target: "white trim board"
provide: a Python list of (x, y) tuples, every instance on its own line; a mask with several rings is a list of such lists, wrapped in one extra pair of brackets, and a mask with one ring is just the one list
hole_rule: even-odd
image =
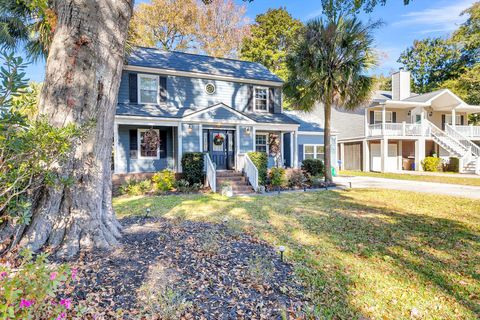
[(164, 75), (180, 76), (206, 79), (221, 80), (221, 81), (238, 82), (248, 84), (255, 84), (273, 87), (281, 87), (284, 83), (274, 81), (260, 80), (241, 78), (230, 76), (226, 76), (207, 74), (195, 72), (178, 71), (176, 70), (157, 68), (125, 65), (123, 69), (129, 71), (143, 72), (152, 73), (156, 73)]

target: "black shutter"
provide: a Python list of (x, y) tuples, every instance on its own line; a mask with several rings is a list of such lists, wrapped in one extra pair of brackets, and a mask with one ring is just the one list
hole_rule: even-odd
[(159, 83), (160, 89), (160, 102), (166, 102), (167, 98), (167, 77), (160, 77)]
[(460, 120), (460, 125), (462, 125), (463, 127), (464, 123), (464, 115), (461, 115), (460, 118), (461, 122)]
[(446, 115), (444, 114), (442, 114), (442, 130), (446, 130), (445, 129)]
[(129, 73), (129, 97), (130, 103), (137, 103), (138, 101), (138, 89), (137, 74), (135, 73)]
[(392, 122), (395, 123), (396, 123), (396, 112), (392, 112)]
[(163, 130), (161, 130), (160, 133), (160, 148), (159, 146), (160, 152), (160, 158), (166, 158), (167, 156), (167, 131)]
[(269, 111), (270, 113), (274, 113), (275, 99), (275, 89), (273, 88), (269, 88), (269, 106), (268, 105)]
[(375, 123), (374, 120), (375, 122), (374, 115), (374, 111), (370, 111), (370, 124), (374, 124)]
[(135, 129), (133, 129), (129, 131), (130, 157), (132, 159), (137, 159), (138, 157), (138, 141), (137, 130)]
[(248, 87), (248, 91), (247, 93), (248, 97), (247, 102), (247, 110), (249, 111), (253, 111), (253, 104), (254, 94), (254, 90), (253, 86), (249, 85)]

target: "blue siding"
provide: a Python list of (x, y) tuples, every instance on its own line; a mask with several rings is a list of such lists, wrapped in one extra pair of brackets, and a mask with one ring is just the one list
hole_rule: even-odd
[(189, 124), (181, 124), (182, 128), (182, 147), (183, 153), (190, 152), (200, 152), (200, 135), (199, 130), (200, 126), (195, 124), (191, 124), (192, 128), (193, 129), (189, 130)]
[(167, 130), (167, 142), (166, 140), (167, 157), (158, 159), (132, 159), (130, 152), (130, 130), (135, 130), (139, 128), (152, 128), (150, 127), (145, 127), (121, 125), (120, 124), (118, 134), (119, 139), (118, 148), (119, 149), (114, 151), (119, 153), (116, 158), (117, 162), (115, 165), (118, 172), (120, 173), (143, 172), (155, 172), (167, 168), (174, 169), (174, 163), (173, 152), (174, 148), (173, 145), (172, 128), (168, 127), (152, 127), (162, 130)]
[[(300, 135), (299, 133), (298, 138), (298, 160), (300, 165), (303, 160), (303, 148), (305, 144), (319, 144), (323, 145), (324, 143), (324, 136), (322, 135)], [(332, 164), (333, 166), (337, 166), (337, 140), (336, 136), (332, 136), (331, 139), (331, 154)]]
[[(251, 127), (239, 126), (240, 131), (239, 136), (240, 136), (239, 143), (240, 146), (239, 151), (241, 153), (245, 153), (249, 152), (254, 151), (253, 138), (253, 128)], [(249, 132), (248, 134), (246, 128), (249, 128)]]

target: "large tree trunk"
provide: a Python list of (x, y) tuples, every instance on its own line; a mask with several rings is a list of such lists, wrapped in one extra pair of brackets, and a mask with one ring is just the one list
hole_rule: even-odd
[(328, 184), (333, 181), (332, 177), (331, 162), (331, 113), (332, 103), (328, 102), (324, 104), (324, 150), (325, 178), (325, 182)]
[(86, 136), (76, 147), (71, 157), (59, 167), (59, 177), (71, 178), (71, 184), (44, 188), (36, 195), (32, 210), (32, 222), (26, 229), (20, 244), (36, 250), (49, 245), (62, 256), (68, 258), (75, 256), (80, 250), (96, 248), (107, 249), (115, 245), (120, 234), (120, 226), (114, 215), (111, 203), (111, 160), (114, 114), (124, 57), (124, 47), (127, 35), (128, 23), (132, 14), (133, 0), (56, 0), (53, 7), (57, 15), (57, 26), (47, 61), (46, 76), (39, 104), (40, 113), (47, 116), (52, 124), (59, 127), (72, 123), (79, 125), (88, 125)]

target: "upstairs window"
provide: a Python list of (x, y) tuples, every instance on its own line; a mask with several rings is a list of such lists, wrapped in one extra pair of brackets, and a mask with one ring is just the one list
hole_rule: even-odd
[(264, 152), (266, 153), (268, 149), (268, 141), (267, 134), (256, 134), (255, 143), (256, 143), (255, 150), (258, 152)]
[(138, 100), (140, 104), (158, 104), (158, 93), (159, 81), (158, 76), (152, 75), (138, 74), (138, 96), (139, 94)]
[(265, 112), (268, 111), (268, 102), (269, 104), (268, 97), (268, 88), (255, 87), (254, 92), (254, 110), (259, 111)]
[(323, 160), (324, 158), (324, 146), (322, 145), (304, 145), (304, 159), (316, 159)]
[[(375, 111), (374, 114), (374, 123), (377, 124), (381, 124), (382, 122), (382, 111)], [(393, 115), (392, 111), (386, 111), (385, 120), (386, 118), (386, 123), (393, 123)]]

